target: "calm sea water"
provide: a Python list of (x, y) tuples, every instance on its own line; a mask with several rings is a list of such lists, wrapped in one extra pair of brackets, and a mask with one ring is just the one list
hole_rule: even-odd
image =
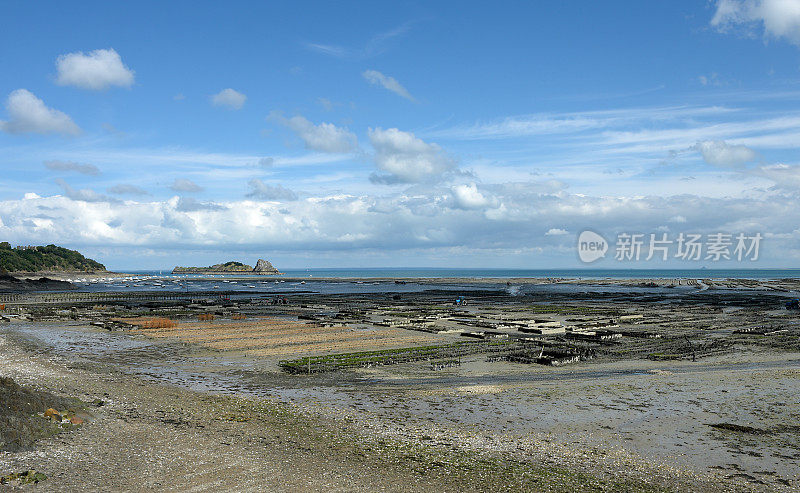
[[(341, 269), (289, 269), (284, 271), (286, 278), (355, 278), (359, 279), (380, 278), (504, 278), (543, 278), (558, 277), (591, 279), (614, 278), (656, 278), (721, 279), (728, 278), (769, 279), (800, 278), (800, 269), (551, 269), (451, 269), (429, 268), (387, 268)], [(162, 271), (124, 271), (139, 275), (169, 275), (171, 270)]]
[[(128, 277), (96, 278), (76, 278), (70, 280), (82, 291), (140, 291), (250, 293), (269, 296), (298, 293), (342, 294), (347, 293), (409, 293), (433, 289), (453, 291), (488, 290), (506, 290), (513, 295), (541, 292), (639, 292), (658, 293), (670, 296), (698, 290), (686, 285), (674, 288), (637, 286), (591, 286), (572, 284), (550, 283), (535, 285), (515, 286), (505, 280), (513, 278), (582, 278), (587, 280), (609, 278), (681, 278), (685, 279), (734, 278), (769, 279), (800, 278), (800, 269), (782, 270), (715, 270), (707, 269), (685, 270), (632, 270), (566, 269), (550, 270), (487, 269), (317, 269), (285, 270), (285, 276), (217, 275), (193, 274), (172, 275), (170, 271), (130, 271)], [(495, 282), (474, 284), (469, 279), (496, 278)], [(413, 281), (422, 278), (442, 279), (434, 282), (423, 283)], [(450, 282), (446, 278), (462, 278), (462, 282)]]

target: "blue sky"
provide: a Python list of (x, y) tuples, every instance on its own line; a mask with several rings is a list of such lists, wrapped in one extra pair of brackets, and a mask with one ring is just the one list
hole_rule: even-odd
[[(765, 237), (758, 263), (724, 262), (718, 266), (800, 267), (798, 192), (800, 181), (800, 0), (722, 0), (714, 2), (504, 2), (498, 5), (474, 2), (330, 2), (130, 3), (3, 2), (0, 11), (0, 237), (16, 244), (55, 243), (77, 248), (116, 268), (152, 268), (264, 257), (283, 267), (396, 266), (579, 267), (575, 237), (589, 227), (611, 240), (620, 233), (761, 233)], [(697, 267), (685, 261), (621, 263), (606, 257), (596, 267)]]

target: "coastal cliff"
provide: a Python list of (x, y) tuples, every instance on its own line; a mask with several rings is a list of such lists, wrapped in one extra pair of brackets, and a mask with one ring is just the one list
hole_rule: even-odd
[(184, 267), (178, 266), (173, 269), (172, 274), (244, 274), (249, 273), (263, 275), (269, 275), (282, 274), (268, 261), (263, 259), (259, 259), (255, 267), (250, 266), (236, 261), (231, 261), (206, 267)]

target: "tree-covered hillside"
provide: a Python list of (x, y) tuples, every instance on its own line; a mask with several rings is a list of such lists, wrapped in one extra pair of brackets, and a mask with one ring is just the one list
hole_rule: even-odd
[(0, 268), (10, 272), (30, 272), (49, 271), (53, 272), (90, 271), (106, 271), (105, 266), (91, 259), (85, 257), (77, 251), (71, 250), (54, 245), (12, 248), (8, 242), (0, 242)]

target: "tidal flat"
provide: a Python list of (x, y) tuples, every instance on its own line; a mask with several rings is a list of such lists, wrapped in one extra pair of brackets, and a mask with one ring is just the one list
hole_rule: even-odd
[(151, 290), (22, 294), (5, 303), (0, 324), (0, 374), (28, 389), (85, 402), (84, 423), (42, 438), (24, 450), (0, 451), (0, 476), (36, 470), (48, 478), (34, 485), (10, 481), (0, 487), (53, 491), (140, 490), (333, 491), (796, 491), (800, 486), (800, 313), (783, 305), (797, 293), (793, 282), (735, 280), (694, 282), (536, 280), (528, 283), (459, 280), (427, 282), (398, 281), (396, 291), (324, 292), (264, 292), (249, 290), (170, 292)]

